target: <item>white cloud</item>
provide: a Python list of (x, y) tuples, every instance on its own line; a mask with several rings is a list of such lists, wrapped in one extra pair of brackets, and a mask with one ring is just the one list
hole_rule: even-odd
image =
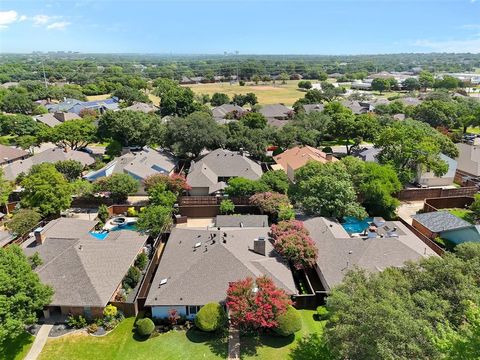
[(23, 15), (19, 17), (19, 21), (24, 21), (28, 19), (27, 16)]
[(476, 37), (468, 39), (456, 40), (435, 40), (423, 39), (415, 41), (412, 45), (419, 47), (426, 48), (432, 51), (439, 52), (455, 52), (459, 53), (464, 52), (476, 53), (480, 53), (480, 35), (477, 35)]
[(36, 15), (33, 17), (33, 21), (35, 25), (44, 25), (48, 23), (51, 19), (52, 18), (46, 15)]
[(12, 23), (16, 22), (18, 18), (18, 14), (15, 10), (12, 10), (8, 11), (1, 11), (0, 14), (0, 29), (5, 29)]
[(47, 26), (47, 29), (51, 30), (52, 29), (62, 30), (66, 28), (69, 24), (70, 26), (70, 22), (62, 21), (60, 22), (56, 22), (52, 23)]

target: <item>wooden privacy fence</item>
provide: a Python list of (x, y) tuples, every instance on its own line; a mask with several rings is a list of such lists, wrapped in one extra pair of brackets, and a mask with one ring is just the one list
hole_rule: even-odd
[(426, 212), (434, 212), (440, 209), (457, 208), (461, 208), (461, 209), (465, 208), (469, 206), (473, 203), (474, 199), (473, 197), (461, 196), (455, 197), (431, 198), (425, 199), (423, 211)]
[(232, 201), (236, 205), (249, 205), (250, 203), (248, 197), (231, 197), (231, 198), (211, 196), (181, 196), (178, 202), (179, 206), (194, 206), (219, 205), (223, 200), (228, 199)]
[(469, 197), (473, 197), (477, 193), (478, 189), (476, 186), (471, 186), (469, 187), (455, 188), (451, 189), (435, 188), (423, 188), (405, 189), (400, 191), (397, 195), (397, 199), (404, 201), (420, 201), (429, 198), (457, 197), (460, 196)]

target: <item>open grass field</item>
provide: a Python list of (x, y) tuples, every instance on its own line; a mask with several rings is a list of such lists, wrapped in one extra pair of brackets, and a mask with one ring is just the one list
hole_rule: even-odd
[(87, 100), (90, 101), (94, 101), (103, 100), (107, 99), (111, 97), (111, 94), (101, 94), (103, 95), (99, 95), (87, 96)]
[(32, 345), (34, 340), (33, 336), (26, 332), (25, 332), (19, 336), (12, 341), (7, 341), (0, 345), (0, 359), (5, 360), (22, 360), (26, 356)]
[[(227, 338), (222, 336), (200, 332), (196, 330), (182, 331), (171, 331), (146, 340), (138, 340), (133, 332), (134, 318), (127, 318), (115, 330), (106, 336), (97, 338), (84, 334), (78, 334), (68, 335), (58, 339), (49, 339), (42, 352), (39, 360), (76, 360), (105, 359), (114, 360), (118, 359), (141, 360), (158, 359), (165, 360), (198, 359), (225, 359), (227, 355)], [(245, 337), (241, 338), (242, 359), (274, 359), (278, 360), (287, 359), (290, 351), (303, 335), (314, 332), (321, 334), (325, 322), (315, 321), (314, 317), (315, 311), (311, 310), (302, 310), (303, 329), (289, 339), (275, 336)]]
[(244, 86), (240, 86), (237, 82), (236, 84), (224, 83), (194, 84), (185, 86), (189, 87), (197, 94), (207, 94), (211, 95), (217, 92), (226, 93), (230, 98), (235, 94), (243, 94), (251, 92), (256, 94), (260, 105), (282, 103), (290, 107), (297, 99), (304, 97), (304, 93), (297, 88), (298, 80), (290, 80), (283, 86), (279, 80), (274, 86), (272, 83), (266, 84), (259, 83), (259, 85), (249, 83)]

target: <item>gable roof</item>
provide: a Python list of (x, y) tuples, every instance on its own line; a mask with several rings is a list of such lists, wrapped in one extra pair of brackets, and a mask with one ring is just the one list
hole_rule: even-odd
[(289, 166), (291, 169), (296, 170), (304, 166), (309, 161), (314, 161), (322, 163), (326, 163), (332, 161), (338, 161), (338, 159), (332, 156), (331, 160), (327, 160), (327, 154), (318, 149), (308, 146), (298, 146), (288, 149), (282, 153), (273, 157), (276, 163), (282, 166), (286, 172)]
[(187, 183), (193, 187), (214, 187), (218, 182), (218, 177), (244, 177), (252, 180), (256, 180), (260, 178), (263, 172), (259, 164), (245, 156), (233, 151), (222, 149), (215, 149), (196, 162), (192, 161), (187, 178)]
[(216, 227), (268, 227), (268, 215), (216, 215), (215, 226)]
[(324, 109), (324, 104), (320, 104), (322, 103), (318, 104), (310, 104), (302, 105), (302, 106), (304, 110), (307, 114), (313, 111), (320, 112), (322, 112)]
[(437, 233), (450, 230), (454, 230), (468, 227), (472, 227), (473, 225), (462, 219), (454, 215), (447, 211), (435, 211), (437, 212), (432, 212), (416, 214), (412, 218), (432, 232)]
[(5, 162), (16, 160), (25, 157), (29, 155), (29, 153), (21, 149), (14, 147), (4, 145), (0, 144), (0, 164), (7, 163)]
[(5, 178), (13, 181), (21, 173), (27, 173), (33, 165), (35, 165), (46, 162), (49, 163), (54, 163), (58, 161), (73, 160), (79, 161), (83, 165), (85, 166), (93, 164), (95, 160), (93, 156), (87, 153), (75, 150), (70, 150), (66, 151), (61, 148), (52, 148), (36, 154), (24, 160), (19, 160), (5, 166), (4, 170)]
[(360, 103), (361, 102), (356, 101), (344, 100), (345, 101), (341, 101), (341, 104), (346, 107), (350, 109), (354, 114), (362, 114), (367, 112), (370, 110), (370, 106), (368, 105), (365, 106)]
[[(387, 222), (379, 228), (378, 233), (383, 233), (384, 237), (369, 238), (365, 239), (358, 237), (350, 237), (342, 225), (335, 221), (320, 217), (304, 220), (304, 225), (309, 231), (311, 237), (315, 242), (320, 254), (317, 260), (317, 264), (322, 282), (327, 290), (342, 282), (343, 278), (348, 271), (357, 267), (372, 272), (382, 271), (389, 266), (400, 267), (408, 260), (417, 260), (427, 256), (438, 256), (417, 237), (400, 222)], [(388, 236), (388, 231), (392, 232), (397, 236)]]
[(101, 177), (109, 176), (113, 174), (122, 173), (127, 173), (137, 179), (143, 180), (148, 176), (161, 173), (169, 175), (168, 174), (173, 171), (177, 163), (176, 158), (170, 153), (164, 150), (158, 150), (146, 147), (137, 152), (131, 152), (114, 159), (102, 168), (98, 170), (90, 172), (84, 176), (88, 180), (92, 181)]
[[(221, 302), (225, 300), (226, 292), (229, 282), (236, 281), (248, 276), (255, 277), (266, 275), (273, 279), (276, 285), (293, 294), (297, 293), (292, 274), (287, 263), (274, 252), (271, 243), (266, 239), (267, 256), (263, 256), (252, 251), (254, 239), (262, 236), (268, 239), (269, 228), (230, 228), (219, 231), (212, 229), (174, 228), (167, 243), (145, 304), (151, 306), (174, 305), (203, 305), (209, 302)], [(223, 243), (222, 238), (226, 233), (226, 243)], [(166, 284), (161, 285), (162, 279), (167, 279)], [(202, 243), (196, 249), (195, 246), (198, 242)], [(211, 234), (215, 234), (214, 239), (210, 238)]]
[(282, 104), (269, 104), (271, 105), (266, 105), (262, 107), (259, 111), (264, 117), (269, 118), (288, 118), (289, 113), (293, 112), (292, 111), (291, 109)]
[(146, 242), (147, 237), (134, 231), (124, 230), (112, 232), (105, 240), (98, 240), (88, 233), (95, 225), (97, 221), (92, 221), (67, 218), (59, 218), (46, 225), (42, 232), (46, 238), (43, 244), (38, 245), (33, 237), (24, 244), (24, 251), (28, 257), (38, 251), (43, 263), (35, 269), (43, 283), (50, 285), (54, 288), (54, 294), (51, 305), (56, 306), (103, 307), (109, 302), (130, 267)]
[(135, 102), (134, 104), (130, 106), (123, 109), (124, 110), (137, 111), (145, 113), (149, 113), (157, 111), (158, 109), (155, 105), (147, 103), (139, 102)]
[(33, 118), (38, 121), (50, 127), (53, 127), (58, 125), (65, 121), (73, 120), (77, 119), (81, 119), (82, 118), (78, 115), (74, 113), (64, 112), (58, 112), (54, 113), (50, 113), (39, 115)]
[(241, 114), (247, 111), (242, 107), (237, 105), (231, 104), (223, 104), (223, 105), (213, 108), (212, 111), (213, 117), (216, 119), (224, 119), (227, 114), (236, 111)]

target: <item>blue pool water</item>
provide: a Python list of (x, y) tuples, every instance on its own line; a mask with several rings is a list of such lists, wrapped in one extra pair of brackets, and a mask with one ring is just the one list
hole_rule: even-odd
[[(137, 231), (136, 223), (132, 222), (124, 225), (120, 225), (113, 227), (110, 231), (128, 230), (133, 231)], [(90, 235), (99, 240), (103, 240), (107, 238), (109, 234), (109, 231), (99, 232), (90, 231)]]
[(360, 220), (354, 217), (344, 217), (342, 225), (346, 231), (350, 234), (355, 233), (361, 233), (369, 227), (369, 225), (373, 220), (373, 218), (367, 218), (363, 220)]

